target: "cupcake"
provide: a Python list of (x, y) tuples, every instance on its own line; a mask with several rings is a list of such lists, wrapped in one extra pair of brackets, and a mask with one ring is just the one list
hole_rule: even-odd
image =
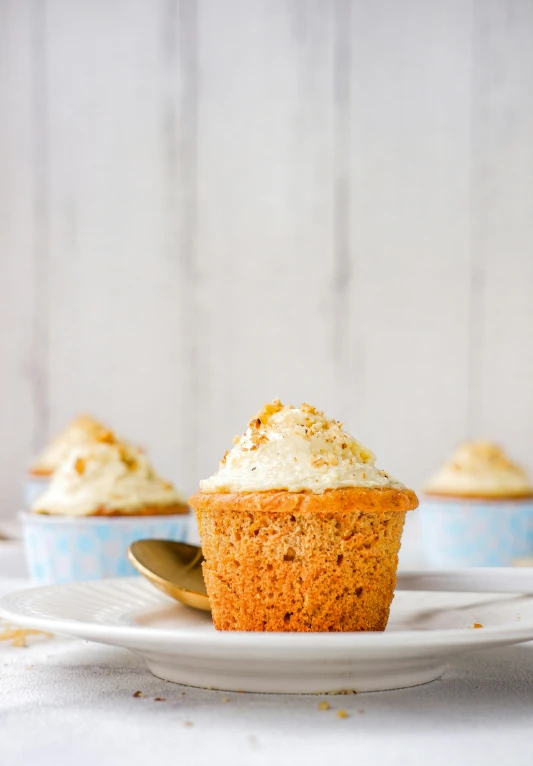
[(512, 564), (514, 560), (530, 553), (533, 515), (533, 487), (525, 470), (511, 460), (499, 445), (486, 441), (473, 441), (460, 444), (443, 467), (428, 480), (424, 488), (425, 497), (421, 505), (420, 517), (423, 546), (430, 565), (439, 567), (458, 566), (504, 566)]
[(80, 415), (68, 424), (64, 430), (58, 434), (41, 452), (35, 459), (28, 470), (29, 476), (26, 484), (25, 497), (25, 504), (27, 509), (47, 486), (50, 478), (58, 466), (64, 463), (71, 451), (78, 447), (83, 447), (113, 436), (109, 428), (102, 423), (87, 415)]
[(341, 422), (330, 420), (307, 403), (298, 408), (273, 401), (253, 418), (243, 436), (236, 437), (233, 449), (224, 456), (218, 472), (200, 483), (200, 489), (189, 501), (196, 513), (204, 557), (204, 575), (215, 627), (220, 630), (309, 632), (324, 631), (381, 631), (385, 629), (394, 592), (399, 549), (406, 512), (418, 506), (416, 494), (375, 466), (374, 454), (343, 430)]
[(117, 441), (108, 431), (101, 441), (74, 448), (54, 472), (47, 489), (33, 504), (30, 513), (23, 515), (24, 521), (27, 555), (33, 579), (39, 582), (58, 582), (135, 574), (126, 557), (128, 546), (137, 539), (155, 537), (182, 540), (186, 539), (188, 505), (172, 484), (158, 476), (144, 453), (134, 447)]

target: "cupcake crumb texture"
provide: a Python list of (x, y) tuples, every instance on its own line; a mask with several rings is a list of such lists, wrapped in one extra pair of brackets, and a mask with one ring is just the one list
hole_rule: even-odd
[(186, 506), (186, 501), (176, 490), (171, 483), (158, 476), (144, 454), (137, 448), (116, 440), (110, 432), (106, 432), (100, 441), (72, 450), (63, 464), (55, 471), (47, 489), (34, 503), (31, 510), (36, 513), (75, 516), (88, 516), (100, 513), (123, 514), (132, 514), (141, 509), (174, 506)]
[(320, 493), (324, 490), (355, 486), (372, 488), (385, 487), (403, 488), (403, 485), (375, 466), (375, 457), (373, 453), (344, 430), (341, 422), (327, 418), (324, 413), (305, 403), (298, 407), (283, 404), (277, 399), (263, 407), (250, 422), (244, 434), (233, 439), (234, 447), (223, 456), (217, 473), (200, 483), (201, 491), (210, 493), (253, 492), (283, 489), (293, 492), (308, 491)]
[(502, 498), (529, 496), (533, 494), (533, 487), (525, 470), (510, 459), (499, 445), (486, 441), (473, 441), (460, 444), (442, 468), (426, 483), (424, 490), (429, 494), (443, 495), (459, 497)]

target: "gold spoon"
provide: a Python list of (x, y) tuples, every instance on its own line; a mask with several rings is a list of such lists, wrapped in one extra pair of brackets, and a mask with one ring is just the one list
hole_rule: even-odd
[(128, 549), (128, 557), (133, 566), (156, 587), (176, 600), (188, 606), (205, 611), (211, 611), (202, 572), (203, 555), (200, 547), (184, 543), (166, 540), (146, 539), (134, 542)]

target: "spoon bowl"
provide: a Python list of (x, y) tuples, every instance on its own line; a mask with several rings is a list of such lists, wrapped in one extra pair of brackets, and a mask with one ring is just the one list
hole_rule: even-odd
[(174, 599), (188, 606), (205, 611), (211, 611), (202, 572), (203, 553), (200, 547), (180, 542), (166, 540), (147, 539), (134, 542), (128, 549), (128, 557), (133, 566), (156, 587)]

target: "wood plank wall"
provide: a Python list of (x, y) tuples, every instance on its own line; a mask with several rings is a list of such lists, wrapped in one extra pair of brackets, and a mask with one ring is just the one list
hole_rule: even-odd
[(107, 418), (118, 431), (148, 446), (158, 467), (189, 491), (214, 468), (233, 436), (263, 402), (277, 396), (293, 402), (310, 401), (343, 420), (352, 432), (377, 452), (381, 465), (417, 486), (460, 438), (479, 435), (498, 439), (533, 470), (533, 3), (529, 0), (375, 0), (105, 0), (0, 0), (0, 515), (9, 515), (20, 505), (21, 477), (32, 453), (79, 409)]

